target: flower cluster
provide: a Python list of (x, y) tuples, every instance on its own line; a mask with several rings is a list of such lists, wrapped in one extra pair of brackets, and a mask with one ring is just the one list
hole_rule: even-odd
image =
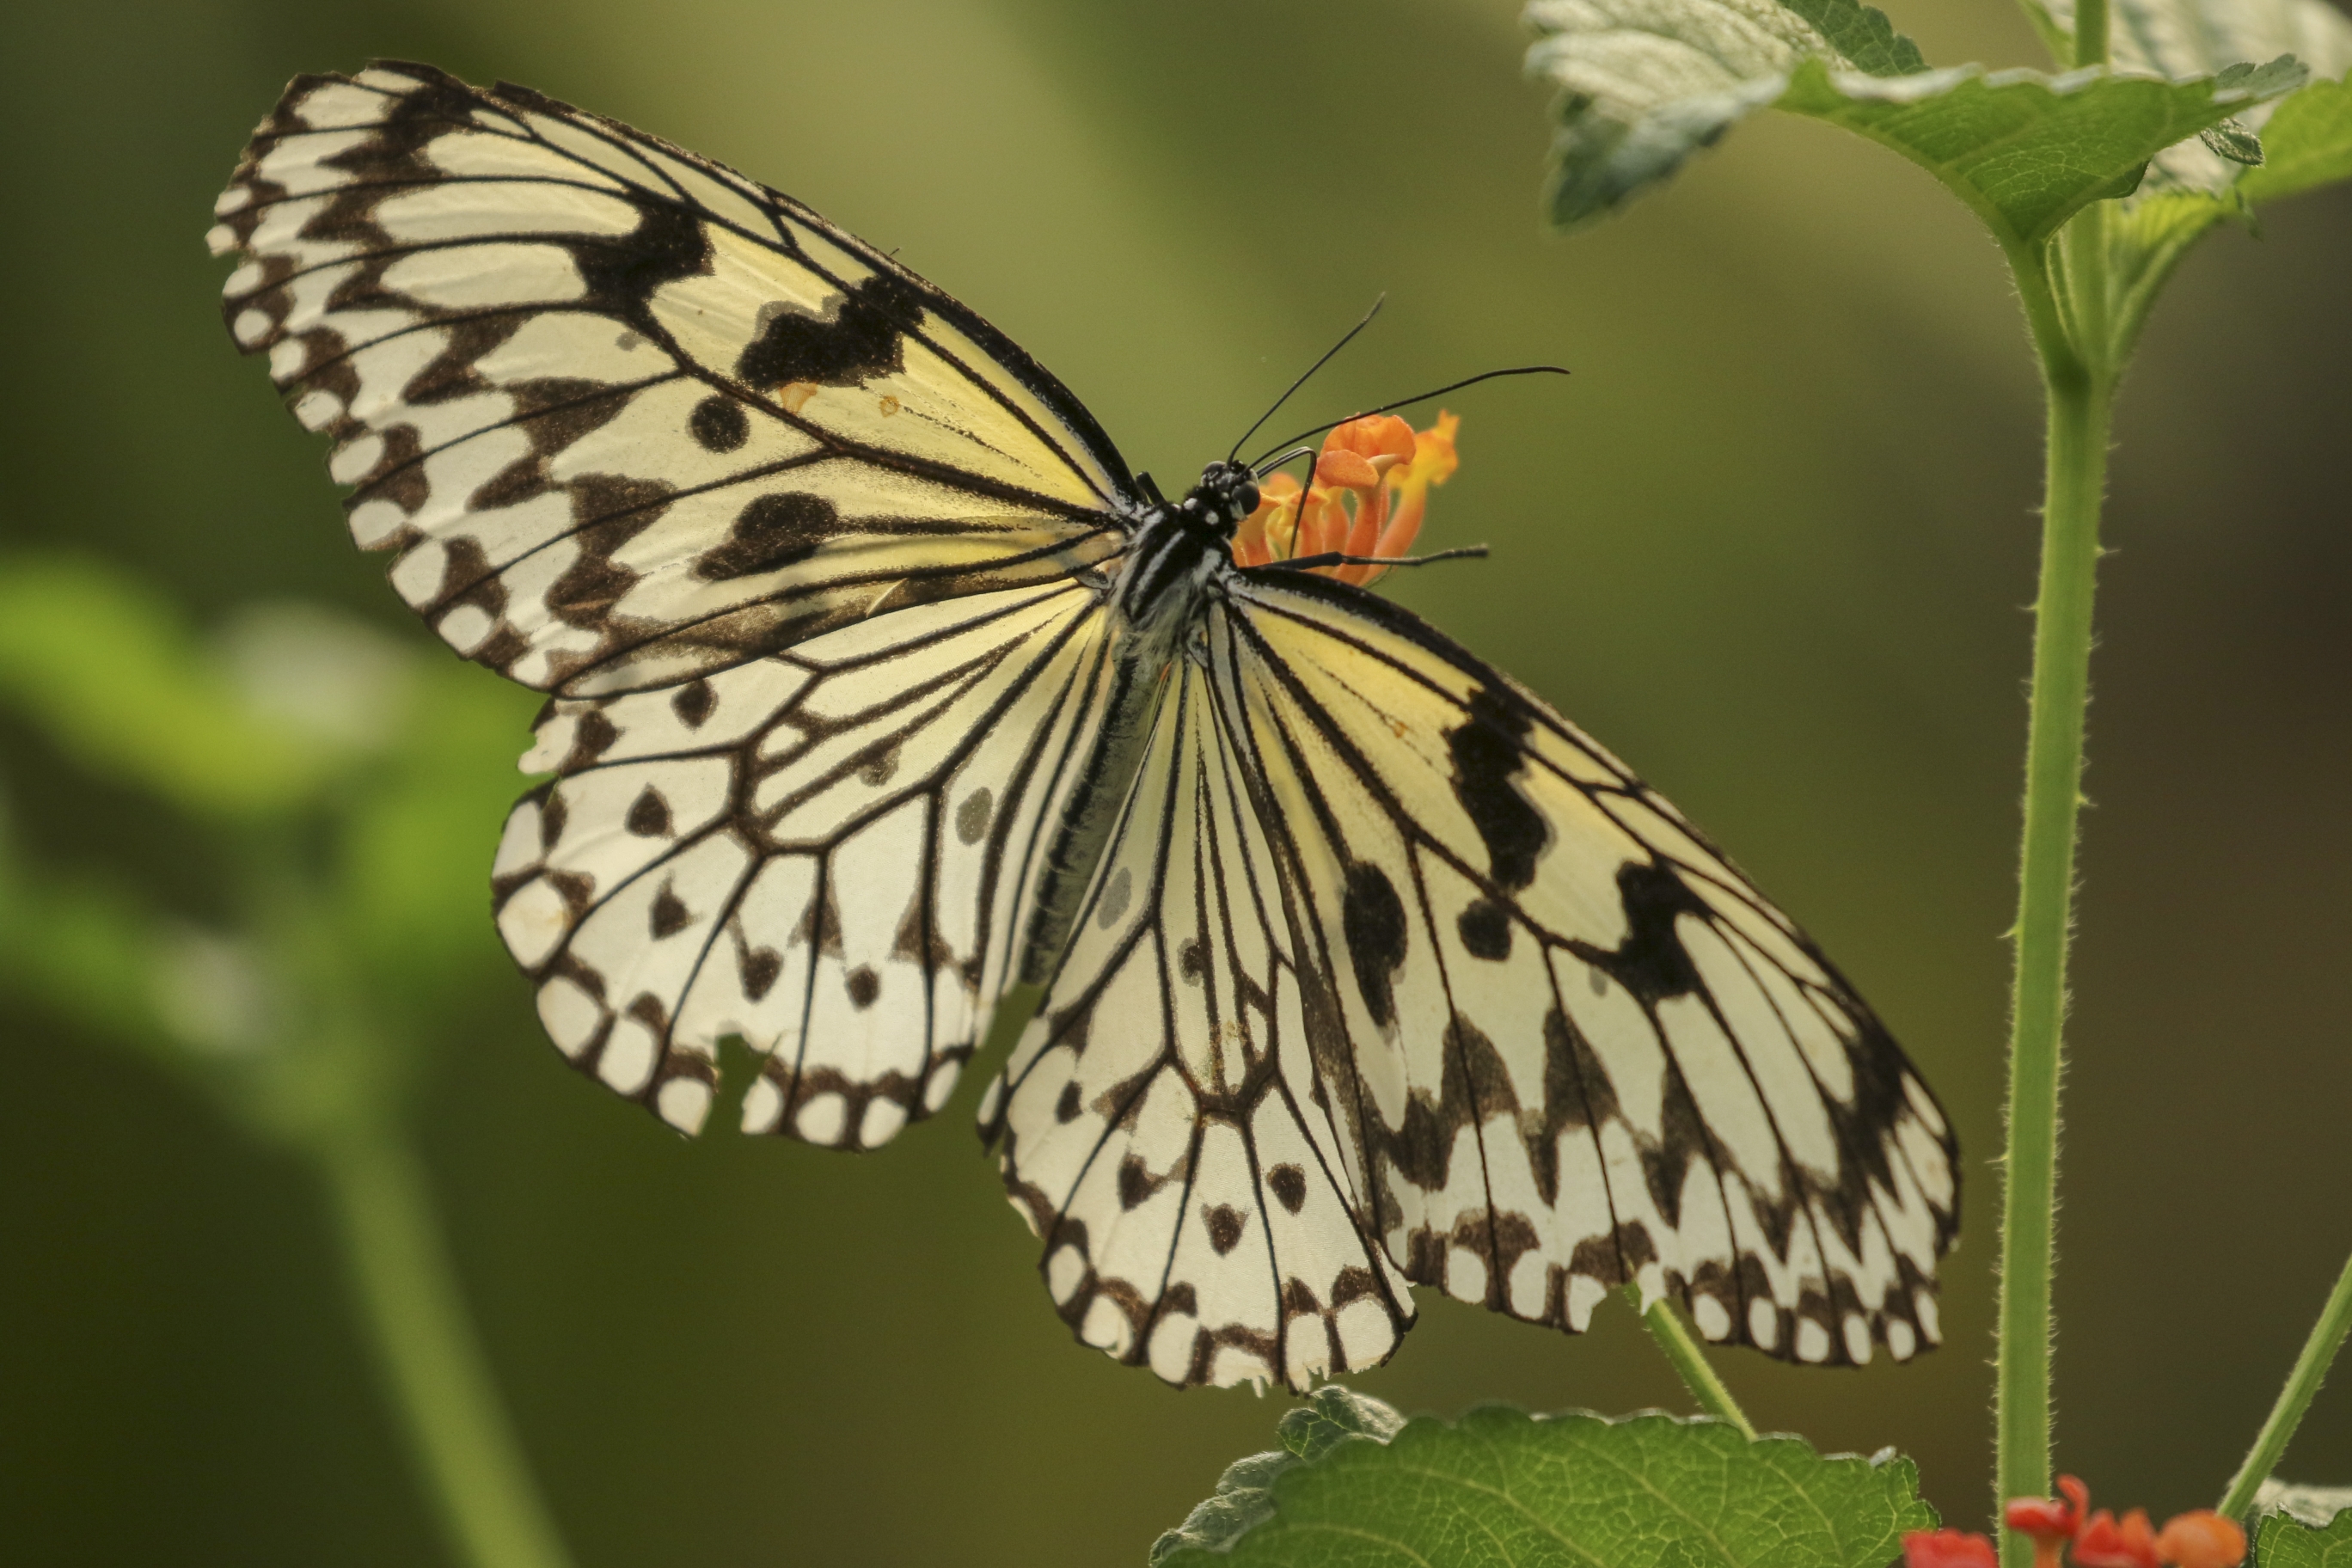
[[(2118, 1521), (2109, 1510), (2089, 1510), (2087, 1486), (2074, 1476), (2059, 1477), (2060, 1499), (2020, 1498), (2010, 1500), (2004, 1521), (2009, 1529), (2033, 1541), (2036, 1568), (2058, 1568), (2068, 1547), (2076, 1568), (2236, 1568), (2245, 1559), (2247, 1542), (2238, 1524), (2208, 1509), (2176, 1515), (2159, 1531), (2154, 1529), (2145, 1510), (2134, 1509)], [(1997, 1568), (1997, 1552), (1985, 1535), (1948, 1530), (1907, 1532), (1903, 1538), (1906, 1568)]]
[[(1393, 558), (1410, 549), (1422, 526), (1429, 488), (1444, 483), (1458, 465), (1454, 439), (1458, 418), (1442, 410), (1433, 428), (1420, 432), (1394, 415), (1371, 416), (1345, 422), (1328, 433), (1315, 466), (1311, 484), (1304, 489), (1286, 472), (1265, 479), (1257, 509), (1239, 525), (1231, 547), (1237, 564), (1248, 566), (1329, 553)], [(1387, 567), (1350, 564), (1310, 569), (1357, 584), (1370, 584), (1386, 572)]]

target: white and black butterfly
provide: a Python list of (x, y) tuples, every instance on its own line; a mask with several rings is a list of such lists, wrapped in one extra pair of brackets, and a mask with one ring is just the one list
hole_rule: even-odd
[(1160, 500), (1063, 385), (969, 309), (787, 197), (661, 141), (512, 85), (478, 90), (428, 67), (296, 79), (219, 199), (214, 250), (238, 255), (225, 316), (309, 427), (328, 433), (357, 542), (394, 552), (393, 584), (459, 653), (551, 695), (524, 767), (557, 775), (516, 806), (495, 859), (496, 921), (572, 1062), (691, 1133), (715, 1100), (719, 1042), (739, 1037), (762, 1063), (741, 1101), (744, 1129), (864, 1149), (940, 1108), (984, 1037), (1011, 1044), (981, 1114), (1060, 1312), (1083, 1340), (1179, 1384), (1311, 1380), (1381, 1363), (1412, 1319), (1412, 1283), (1576, 1332), (1614, 1286), (1681, 1300), (1705, 1336), (1814, 1363), (1906, 1356), (1937, 1338), (1933, 1273), (1957, 1224), (1955, 1147), (1944, 1116), (1884, 1028), (1811, 943), (1667, 804), (1534, 696), (1369, 591), (1292, 570), (1235, 565), (1227, 543), (1255, 496), (1250, 470), (1221, 462), (1179, 503)]

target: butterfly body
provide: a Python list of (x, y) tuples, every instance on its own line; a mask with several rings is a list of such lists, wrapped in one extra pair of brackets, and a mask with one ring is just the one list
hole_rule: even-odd
[(1061, 810), (1059, 826), (1042, 851), (1040, 877), (1015, 972), (1024, 988), (1044, 985), (1062, 954), (1087, 879), (1099, 862), (1118, 810), (1140, 766), (1171, 663), (1198, 643), (1201, 614), (1221, 579), (1235, 571), (1228, 546), (1236, 525), (1257, 505), (1255, 477), (1246, 467), (1229, 462), (1211, 465), (1200, 484), (1177, 502), (1154, 498), (1134, 512), (1132, 543), (1099, 593), (1116, 635), (1102, 721)]
[(1412, 1319), (1415, 1285), (1574, 1332), (1619, 1285), (1682, 1300), (1704, 1336), (1816, 1363), (1906, 1356), (1937, 1339), (1934, 1270), (1957, 1226), (1956, 1147), (1940, 1109), (1882, 1025), (1812, 944), (1664, 799), (1537, 698), (1408, 613), (1354, 584), (1233, 559), (1256, 477), (1228, 460), (1172, 503), (1129, 468), (1075, 395), (973, 311), (790, 198), (657, 139), (515, 86), (481, 90), (428, 67), (385, 61), (355, 77), (299, 78), (257, 134), (219, 206), (230, 333), (268, 363), (299, 420), (330, 436), (356, 541), (394, 553), (392, 584), (457, 652), (551, 695), (524, 767), (551, 776), (515, 806), (493, 861), (495, 919), (553, 1042), (577, 1068), (690, 1132), (716, 1102), (722, 1040), (751, 1047), (741, 1125), (838, 1149), (871, 1149), (941, 1108), (984, 1039), (1003, 1049), (981, 1117), (1057, 1310), (1082, 1340), (1177, 1384), (1309, 1383), (1385, 1359)]

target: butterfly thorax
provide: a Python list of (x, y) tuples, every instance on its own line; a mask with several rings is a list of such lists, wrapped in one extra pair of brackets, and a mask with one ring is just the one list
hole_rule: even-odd
[(1144, 512), (1113, 589), (1112, 609), (1140, 634), (1186, 626), (1208, 583), (1232, 566), (1231, 542), (1238, 524), (1255, 510), (1260, 498), (1255, 473), (1246, 466), (1229, 460), (1210, 464), (1199, 483), (1179, 501), (1156, 503)]

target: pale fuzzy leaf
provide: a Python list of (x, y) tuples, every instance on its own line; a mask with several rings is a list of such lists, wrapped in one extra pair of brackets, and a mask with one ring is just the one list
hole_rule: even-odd
[(2254, 1510), (2259, 1516), (2281, 1512), (2315, 1528), (2328, 1526), (2342, 1511), (2352, 1508), (2352, 1487), (2311, 1485), (2284, 1482), (2274, 1478), (2263, 1482), (2255, 1495)]
[(2053, 77), (2025, 70), (1984, 74), (1972, 68), (1887, 79), (1833, 74), (1811, 62), (1796, 71), (1779, 106), (1841, 124), (1888, 145), (1930, 171), (1972, 206), (2005, 244), (2029, 247), (2043, 242), (2087, 203), (2127, 193), (2152, 155), (2256, 103), (2291, 89), (2304, 79), (2296, 62), (2280, 59), (2261, 67), (2232, 67), (2214, 78), (2181, 82), (2089, 71)]
[(1837, 58), (1825, 35), (1777, 0), (1535, 0), (1525, 16), (1538, 37), (1527, 56), (1528, 72), (1559, 88), (1549, 210), (1553, 223), (1565, 226), (1605, 213), (1647, 185), (1671, 175), (1692, 153), (1716, 141), (1738, 119), (1778, 98), (1795, 65), (1807, 58)]
[(2088, 201), (2128, 193), (2153, 155), (2300, 83), (2301, 72), (2288, 60), (2256, 68), (2236, 64), (2212, 79), (2174, 83), (2146, 74), (1918, 69), (1919, 52), (1878, 13), (1843, 0), (1805, 0), (1802, 8), (1759, 0), (1535, 0), (1526, 16), (1539, 36), (1528, 53), (1529, 71), (1559, 86), (1549, 216), (1563, 226), (1593, 218), (1667, 175), (1746, 114), (1766, 103), (1830, 120), (1885, 143), (1936, 173), (2009, 244), (2036, 245)]

